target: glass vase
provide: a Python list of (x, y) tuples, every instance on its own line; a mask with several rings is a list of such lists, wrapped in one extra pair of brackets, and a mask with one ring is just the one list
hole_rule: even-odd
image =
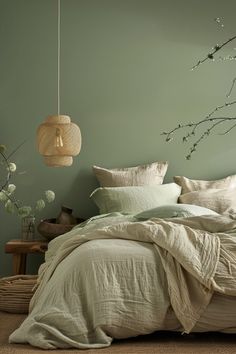
[(27, 217), (22, 218), (21, 225), (21, 239), (24, 241), (30, 241), (34, 240), (35, 232), (35, 217), (31, 216), (27, 216)]

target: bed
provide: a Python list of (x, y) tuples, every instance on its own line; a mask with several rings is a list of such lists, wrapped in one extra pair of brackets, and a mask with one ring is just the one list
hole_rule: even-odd
[[(177, 331), (181, 333), (216, 331), (236, 334), (236, 219), (234, 213), (220, 214), (208, 207), (188, 204), (176, 205), (182, 189), (175, 184), (167, 186), (117, 187), (102, 187), (92, 195), (100, 209), (101, 214), (91, 218), (71, 231), (51, 241), (45, 259), (45, 263), (40, 267), (38, 287), (30, 303), (30, 313), (21, 326), (12, 333), (9, 339), (10, 343), (27, 343), (44, 349), (67, 348), (101, 348), (111, 345), (114, 338), (124, 338), (146, 334), (161, 330)], [(112, 207), (124, 209), (126, 212), (112, 211)]]

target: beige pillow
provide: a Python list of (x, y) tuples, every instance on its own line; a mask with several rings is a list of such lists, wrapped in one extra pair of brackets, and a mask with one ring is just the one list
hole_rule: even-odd
[(236, 188), (236, 175), (232, 175), (222, 179), (210, 181), (202, 180), (195, 180), (182, 176), (175, 176), (174, 179), (175, 183), (176, 183), (182, 187), (182, 189), (181, 194), (182, 194), (194, 191), (205, 190), (210, 188), (211, 189), (219, 189), (232, 188)]
[(168, 167), (168, 162), (155, 162), (149, 164), (126, 168), (122, 168), (108, 169), (97, 166), (93, 166), (93, 170), (99, 183), (101, 187), (117, 187), (130, 186), (153, 185), (158, 185), (162, 184), (165, 175)]
[(186, 204), (192, 204), (207, 208), (212, 210), (220, 214), (225, 213), (236, 212), (236, 188), (227, 188), (225, 189), (210, 189), (198, 191), (195, 191), (183, 194), (179, 198), (179, 202)]

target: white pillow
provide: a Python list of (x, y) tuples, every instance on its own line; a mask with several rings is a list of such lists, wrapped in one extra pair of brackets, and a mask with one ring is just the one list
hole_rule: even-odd
[(116, 187), (129, 186), (152, 185), (158, 185), (162, 184), (165, 175), (168, 167), (168, 162), (155, 162), (150, 164), (140, 165), (135, 167), (121, 168), (110, 169), (104, 168), (97, 166), (93, 166), (93, 170), (96, 177), (101, 187)]
[(111, 187), (97, 188), (90, 196), (95, 203), (98, 207), (101, 214), (113, 212), (121, 212), (135, 214), (145, 210), (159, 206), (165, 204), (173, 204), (177, 203), (178, 198), (180, 194), (181, 188), (177, 184), (173, 183), (160, 185), (152, 186), (140, 186), (118, 187)]
[(186, 217), (196, 216), (207, 215), (218, 215), (216, 212), (207, 208), (195, 205), (187, 204), (169, 204), (150, 209), (135, 215), (136, 218), (141, 220), (145, 220), (156, 217), (159, 218)]

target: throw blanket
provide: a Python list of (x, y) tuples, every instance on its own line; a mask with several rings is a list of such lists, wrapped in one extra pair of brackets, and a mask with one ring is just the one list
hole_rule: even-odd
[[(83, 229), (72, 231), (72, 236), (66, 236), (67, 240), (60, 245), (60, 240), (51, 245), (56, 249), (55, 244), (59, 243), (56, 253), (49, 249), (49, 255), (46, 262), (40, 270), (40, 283), (31, 302), (31, 316), (39, 300), (42, 296), (56, 269), (79, 246), (91, 240), (110, 239), (123, 239), (149, 243), (153, 244), (157, 253), (161, 260), (166, 276), (170, 301), (176, 315), (183, 327), (185, 332), (189, 333), (195, 325), (203, 312), (207, 307), (215, 291), (227, 295), (236, 296), (236, 237), (234, 233), (236, 226), (236, 221), (227, 216), (204, 216), (198, 217), (167, 219), (153, 219), (142, 222), (124, 221), (112, 226), (89, 230), (83, 234)], [(11, 335), (10, 342), (18, 342), (24, 331), (24, 322), (21, 328)]]

